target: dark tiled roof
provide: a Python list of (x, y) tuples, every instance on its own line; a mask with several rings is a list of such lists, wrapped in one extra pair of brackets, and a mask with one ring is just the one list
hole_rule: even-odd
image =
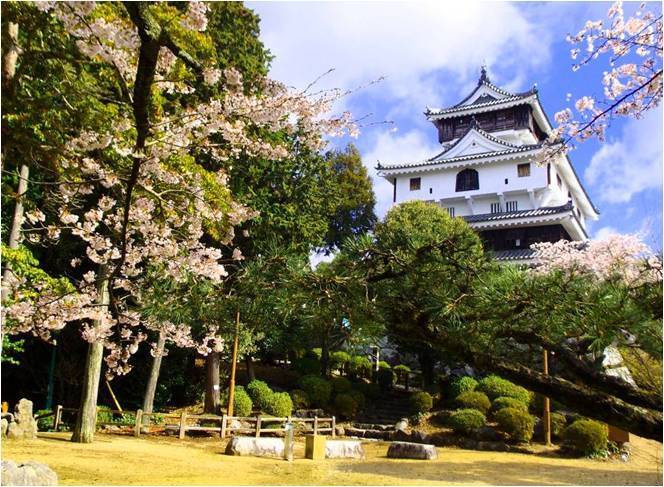
[(536, 209), (526, 210), (521, 210), (509, 212), (493, 213), (473, 215), (463, 216), (464, 220), (469, 223), (491, 221), (497, 221), (518, 218), (526, 218), (561, 213), (572, 210), (574, 206), (570, 203), (555, 207), (541, 207)]
[(493, 99), (488, 101), (480, 102), (478, 98), (475, 103), (464, 105), (457, 105), (444, 109), (435, 109), (427, 108), (425, 114), (428, 116), (440, 115), (464, 111), (470, 109), (475, 109), (499, 105), (505, 103), (524, 100), (537, 92), (535, 90), (508, 96), (498, 99)]
[(527, 260), (535, 258), (535, 250), (528, 248), (524, 249), (516, 249), (496, 251), (491, 251), (490, 254), (495, 260), (500, 261), (504, 261)]

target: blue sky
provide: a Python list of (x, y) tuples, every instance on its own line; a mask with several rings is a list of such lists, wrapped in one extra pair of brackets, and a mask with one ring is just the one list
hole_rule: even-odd
[[(573, 72), (566, 35), (577, 32), (587, 20), (604, 19), (610, 3), (598, 2), (556, 2), (508, 3), (468, 2), (247, 2), (261, 16), (261, 37), (275, 56), (271, 77), (301, 89), (332, 67), (334, 71), (319, 83), (319, 87), (361, 88), (340, 103), (337, 110), (350, 110), (356, 118), (365, 117), (361, 134), (353, 143), (358, 147), (373, 178), (379, 216), (383, 217), (391, 201), (391, 185), (375, 175), (374, 167), (378, 160), (386, 163), (425, 158), (437, 154), (436, 130), (422, 115), (426, 106), (438, 107), (456, 104), (475, 87), (481, 63), (486, 62), (491, 80), (509, 91), (523, 91), (537, 83), (544, 108), (550, 116), (571, 104), (565, 97), (570, 92), (573, 101), (584, 95), (602, 96), (601, 74), (607, 67), (602, 63)], [(593, 140), (580, 145), (570, 155), (585, 187), (601, 213), (599, 220), (589, 223), (589, 233), (596, 237), (612, 232), (629, 233), (640, 232), (651, 247), (662, 250), (662, 114), (661, 107), (640, 120), (614, 120), (604, 144)], [(344, 146), (346, 139), (331, 142), (336, 146)], [(626, 14), (639, 4), (626, 4)], [(661, 9), (658, 3), (651, 3), (649, 9)], [(386, 77), (381, 83), (369, 84), (380, 77)]]

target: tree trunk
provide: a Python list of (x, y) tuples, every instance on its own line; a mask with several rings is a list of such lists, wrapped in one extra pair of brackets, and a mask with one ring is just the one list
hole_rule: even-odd
[(612, 395), (574, 384), (566, 380), (552, 376), (548, 376), (518, 364), (512, 364), (499, 361), (493, 361), (489, 359), (490, 369), (533, 391), (550, 397), (591, 418), (599, 420), (620, 428), (642, 437), (656, 440), (662, 443), (662, 412), (632, 405)]
[(427, 348), (418, 353), (418, 358), (422, 374), (422, 388), (426, 389), (431, 386), (434, 382), (434, 363), (431, 352)]
[(245, 357), (245, 361), (247, 380), (249, 382), (253, 381), (256, 377), (255, 375), (255, 371), (252, 359), (250, 355), (246, 355)]
[(220, 387), (219, 382), (220, 376), (219, 372), (220, 360), (220, 356), (219, 352), (214, 351), (209, 353), (206, 359), (206, 385), (204, 407), (204, 413), (217, 414), (220, 408)]
[[(161, 363), (166, 341), (165, 336), (163, 332), (159, 332), (156, 351), (152, 363), (150, 374), (144, 395), (142, 408), (144, 413), (152, 413), (153, 411), (154, 399), (159, 376)], [(150, 421), (150, 416), (144, 416), (143, 424), (148, 425)]]
[[(96, 427), (96, 411), (98, 392), (102, 366), (103, 352), (103, 342), (94, 342), (89, 344), (87, 354), (81, 399), (76, 424), (70, 441), (82, 443), (92, 443)], [(105, 266), (100, 266), (97, 290), (99, 296), (98, 303), (102, 316), (101, 320), (93, 322), (93, 326), (97, 328), (103, 326), (104, 315), (108, 308), (109, 302), (108, 279)]]

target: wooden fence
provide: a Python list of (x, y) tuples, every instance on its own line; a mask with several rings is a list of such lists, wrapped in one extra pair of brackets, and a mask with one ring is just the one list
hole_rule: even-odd
[[(311, 430), (313, 434), (328, 433), (334, 438), (336, 434), (336, 417), (321, 418), (275, 417), (258, 416), (254, 417), (244, 417), (206, 414), (196, 415), (183, 412), (179, 414), (171, 413), (144, 412), (139, 409), (135, 411), (117, 410), (106, 410), (107, 413), (113, 414), (134, 415), (134, 421), (111, 421), (103, 422), (97, 421), (97, 425), (133, 426), (134, 430), (134, 436), (139, 437), (145, 420), (157, 416), (164, 419), (169, 418), (176, 419), (177, 423), (165, 424), (163, 428), (178, 431), (179, 438), (183, 439), (188, 431), (201, 431), (218, 433), (222, 439), (233, 433), (241, 433), (254, 434), (257, 438), (263, 433), (272, 433), (286, 430), (285, 423), (308, 425), (306, 423), (312, 423)], [(53, 430), (57, 432), (63, 423), (63, 413), (78, 413), (78, 408), (65, 408), (59, 404), (54, 410), (40, 415), (35, 415), (36, 420), (54, 416)], [(281, 423), (278, 427), (263, 427), (268, 424)], [(201, 423), (218, 423), (218, 425), (200, 424)], [(242, 426), (241, 423), (249, 423), (251, 426)], [(232, 423), (235, 421), (240, 422), (240, 426)]]

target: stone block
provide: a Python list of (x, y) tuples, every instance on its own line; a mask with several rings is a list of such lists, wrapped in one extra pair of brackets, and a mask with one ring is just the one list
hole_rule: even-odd
[(405, 442), (392, 442), (389, 447), (387, 454), (388, 458), (404, 458), (417, 459), (432, 460), (437, 458), (437, 451), (435, 445)]
[(325, 458), (326, 439), (325, 436), (319, 435), (314, 435), (310, 434), (305, 436), (305, 458), (315, 460), (321, 460)]
[(328, 440), (325, 445), (325, 458), (333, 459), (334, 458), (349, 458), (364, 459), (365, 455), (364, 450), (360, 441), (346, 440)]
[(268, 457), (276, 457), (283, 458), (284, 454), (284, 440), (279, 438), (271, 438), (259, 437), (261, 438), (235, 436), (228, 443), (225, 453), (229, 455)]
[(36, 438), (38, 429), (37, 426), (37, 422), (34, 418), (33, 413), (33, 403), (27, 399), (22, 398), (16, 406), (14, 415), (15, 421), (9, 424), (7, 432), (8, 437), (14, 439), (29, 439)]
[(1, 485), (6, 486), (49, 486), (58, 485), (58, 481), (57, 474), (51, 469), (47, 465), (31, 461), (19, 464), (10, 460), (2, 460), (1, 475), (2, 480)]

